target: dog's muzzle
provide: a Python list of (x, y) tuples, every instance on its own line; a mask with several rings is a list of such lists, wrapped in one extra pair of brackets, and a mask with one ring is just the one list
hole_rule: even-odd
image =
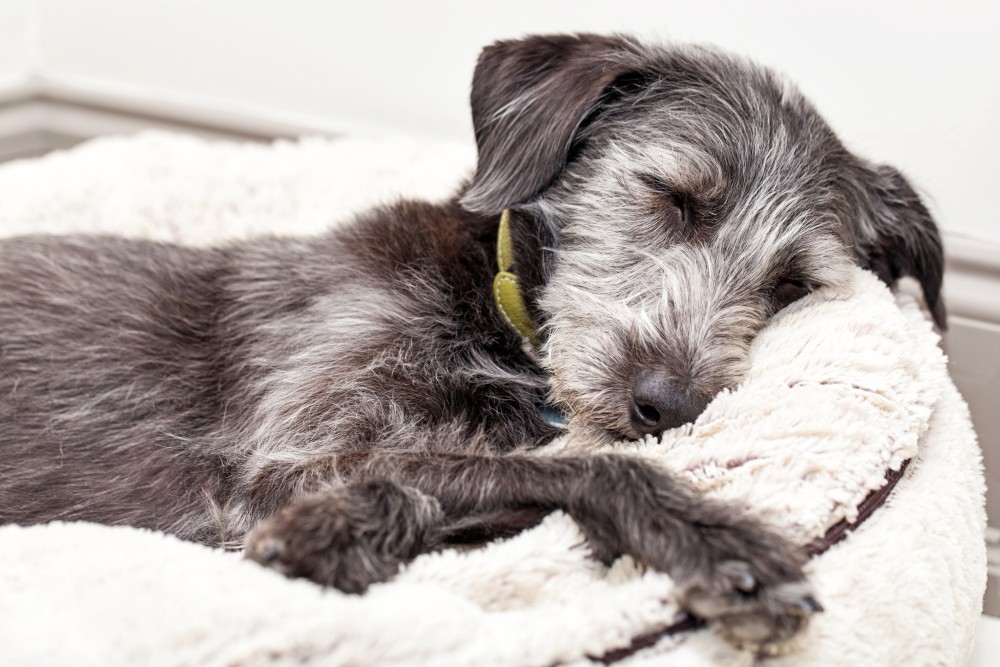
[(657, 435), (669, 429), (694, 421), (704, 410), (710, 400), (691, 391), (688, 386), (662, 371), (644, 369), (637, 374), (633, 385), (630, 418), (633, 429), (640, 435), (652, 434)]

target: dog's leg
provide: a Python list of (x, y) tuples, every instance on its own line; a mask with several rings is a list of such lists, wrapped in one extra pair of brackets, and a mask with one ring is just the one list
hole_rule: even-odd
[(683, 603), (691, 613), (711, 621), (734, 643), (760, 644), (791, 637), (817, 607), (801, 572), (801, 556), (793, 546), (758, 523), (721, 504), (696, 497), (683, 483), (642, 460), (622, 455), (553, 458), (526, 456), (479, 457), (456, 455), (394, 453), (373, 458), (352, 483), (308, 497), (264, 522), (248, 539), (247, 555), (285, 572), (355, 591), (394, 574), (399, 565), (457, 533), (453, 527), (480, 515), (501, 526), (507, 513), (523, 518), (558, 509), (569, 512), (587, 536), (595, 556), (608, 563), (624, 553), (671, 576), (683, 590)]
[(437, 546), (444, 515), (437, 499), (388, 479), (373, 479), (336, 485), (310, 495), (282, 510), (263, 523), (248, 537), (247, 556), (289, 576), (304, 577), (354, 593), (363, 592), (369, 584), (387, 579), (396, 573), (400, 565)]

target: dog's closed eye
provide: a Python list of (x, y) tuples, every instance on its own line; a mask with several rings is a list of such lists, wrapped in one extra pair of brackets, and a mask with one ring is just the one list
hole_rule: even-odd
[(800, 280), (794, 280), (786, 279), (778, 282), (772, 289), (770, 293), (772, 312), (776, 313), (798, 300), (804, 297), (814, 290), (811, 286)]

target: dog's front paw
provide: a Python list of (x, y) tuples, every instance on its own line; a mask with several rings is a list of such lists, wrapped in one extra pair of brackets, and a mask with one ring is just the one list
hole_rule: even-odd
[(376, 480), (335, 487), (312, 495), (282, 510), (259, 525), (248, 537), (245, 552), (246, 557), (291, 577), (302, 577), (352, 593), (362, 593), (370, 584), (386, 580), (395, 574), (401, 565), (434, 546), (443, 515), (437, 500), (412, 489), (387, 481)]
[(596, 558), (608, 563), (626, 553), (645, 565), (670, 575), (681, 591), (681, 603), (687, 612), (709, 622), (721, 635), (736, 646), (771, 653), (789, 647), (788, 641), (804, 628), (812, 614), (822, 609), (813, 596), (802, 569), (804, 561), (798, 548), (782, 536), (732, 506), (698, 496), (678, 480), (639, 460), (622, 457), (595, 458), (591, 493), (581, 494), (572, 514), (587, 537)]
[(682, 603), (690, 613), (709, 621), (725, 639), (737, 647), (759, 650), (764, 653), (779, 653), (790, 638), (804, 628), (811, 615), (822, 610), (794, 562), (790, 560), (780, 568), (786, 575), (775, 577), (774, 567), (756, 568), (747, 561), (727, 561), (685, 585)]

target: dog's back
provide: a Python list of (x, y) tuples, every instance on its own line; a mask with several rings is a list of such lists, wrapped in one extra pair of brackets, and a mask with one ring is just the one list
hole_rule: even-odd
[[(468, 443), (489, 415), (469, 413), (469, 406), (517, 404), (511, 393), (543, 392), (544, 379), (529, 372), (494, 379), (503, 347), (520, 347), (498, 322), (490, 299), (470, 287), (489, 279), (491, 262), (483, 238), (493, 231), (457, 208), (405, 203), (378, 210), (336, 233), (309, 239), (261, 238), (212, 250), (109, 237), (27, 237), (0, 242), (0, 449), (0, 521), (26, 524), (50, 520), (91, 520), (154, 528), (209, 543), (240, 539), (244, 531), (285, 502), (302, 485), (288, 470), (316, 453), (333, 453), (350, 432), (352, 449), (367, 431), (372, 442), (393, 432), (397, 447), (455, 447), (456, 437)], [(502, 448), (540, 437), (514, 419), (505, 434), (504, 424), (492, 425), (492, 441)], [(438, 442), (414, 442), (406, 426), (413, 420), (456, 432)], [(510, 364), (528, 367), (528, 360), (516, 352)]]
[[(190, 516), (202, 502), (201, 494), (224, 483), (218, 462), (211, 451), (197, 452), (189, 443), (205, 439), (215, 426), (227, 380), (218, 357), (221, 270), (218, 253), (112, 238), (65, 238), (27, 237), (0, 243), (0, 439), (3, 454), (0, 501), (4, 521), (31, 523), (41, 519), (90, 519), (184, 532)], [(137, 466), (148, 473), (137, 477)]]

